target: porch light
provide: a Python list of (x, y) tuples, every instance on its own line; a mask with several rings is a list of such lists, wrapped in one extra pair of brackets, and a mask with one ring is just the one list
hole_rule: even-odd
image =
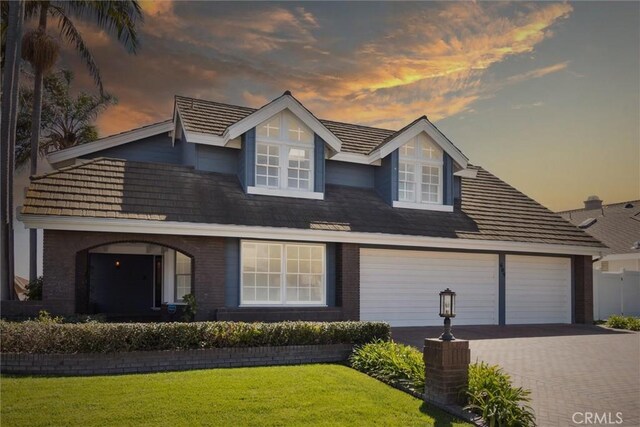
[(116, 260), (115, 262), (115, 266), (116, 268), (120, 268), (120, 264), (121, 265), (119, 260)]
[(451, 333), (451, 318), (455, 316), (455, 301), (456, 293), (448, 288), (440, 293), (440, 311), (439, 316), (445, 318), (444, 323), (444, 333), (440, 336), (440, 340), (445, 341), (451, 341), (456, 339)]

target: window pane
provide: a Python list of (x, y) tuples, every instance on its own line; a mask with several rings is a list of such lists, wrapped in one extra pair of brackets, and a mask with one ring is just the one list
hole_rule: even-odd
[(281, 115), (277, 114), (257, 127), (257, 135), (261, 137), (276, 138), (280, 137), (280, 127)]
[(282, 245), (278, 244), (263, 243), (243, 242), (242, 249), (242, 302), (267, 303), (279, 303), (280, 299), (281, 279)]
[(292, 303), (317, 303), (322, 302), (324, 291), (324, 247), (320, 246), (302, 245), (287, 245), (287, 274), (286, 284), (287, 288), (286, 301)]
[(422, 202), (429, 203), (439, 203), (440, 183), (440, 168), (433, 166), (422, 166), (422, 183), (421, 194)]
[(293, 148), (289, 148), (288, 165), (288, 170), (287, 174), (288, 178), (287, 183), (288, 188), (295, 189), (309, 190), (310, 186), (310, 160), (311, 152), (309, 149)]
[(176, 252), (176, 274), (191, 274), (191, 258), (177, 251)]
[(287, 131), (286, 137), (289, 141), (298, 142), (311, 142), (313, 137), (312, 132), (305, 124), (294, 115), (288, 111), (285, 111), (284, 113)]
[(415, 142), (413, 139), (400, 147), (400, 156), (403, 157), (411, 158), (415, 157)]
[(258, 143), (257, 145), (256, 168), (256, 185), (258, 186), (278, 188), (279, 184), (279, 179), (280, 169), (279, 167), (280, 161), (279, 157), (280, 149), (277, 145)]
[(403, 162), (399, 162), (399, 201), (415, 202), (415, 183), (416, 179), (415, 172), (415, 165), (411, 163)]

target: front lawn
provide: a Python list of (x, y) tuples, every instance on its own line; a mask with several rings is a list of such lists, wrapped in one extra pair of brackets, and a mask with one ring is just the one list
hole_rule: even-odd
[(86, 426), (119, 425), (300, 425), (412, 425), (467, 425), (432, 407), (424, 405), (421, 401), (356, 371), (340, 365), (305, 365), (299, 366), (222, 369), (133, 375), (88, 377), (1, 377), (1, 418), (3, 426), (78, 425)]

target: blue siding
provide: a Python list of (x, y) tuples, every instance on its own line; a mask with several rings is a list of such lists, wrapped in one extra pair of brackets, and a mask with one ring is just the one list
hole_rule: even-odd
[(461, 177), (457, 176), (454, 176), (454, 199), (461, 199)]
[(134, 161), (161, 163), (182, 164), (182, 152), (180, 142), (176, 140), (176, 147), (172, 146), (171, 138), (165, 133), (163, 133), (118, 146), (110, 148), (82, 156), (84, 158), (108, 157)]
[(240, 243), (238, 238), (226, 238), (224, 251), (225, 257), (225, 307), (238, 307), (240, 299)]
[(444, 153), (443, 160), (443, 205), (453, 205), (454, 197), (454, 188), (453, 161), (451, 157), (446, 153)]
[(241, 147), (238, 165), (238, 176), (244, 190), (246, 191), (248, 187), (255, 185), (255, 161), (256, 139), (256, 132), (254, 127), (252, 129), (243, 134), (241, 140), (242, 147)]
[(196, 144), (188, 142), (184, 138), (180, 143), (176, 142), (176, 145), (180, 144), (182, 153), (182, 165), (188, 166), (195, 167), (197, 160), (196, 148)]
[(326, 243), (326, 298), (327, 306), (332, 307), (336, 307), (336, 249), (334, 243)]
[(326, 167), (325, 174), (326, 183), (331, 184), (348, 186), (352, 187), (375, 188), (375, 172), (380, 167), (369, 165), (359, 164), (337, 161), (327, 160), (325, 163)]
[(219, 147), (204, 145), (197, 145), (197, 163), (196, 168), (200, 170), (229, 174), (234, 174), (238, 173), (238, 161), (240, 150), (232, 148)]
[(389, 204), (398, 199), (398, 175), (399, 153), (397, 149), (383, 159), (381, 166), (376, 168), (375, 175), (375, 187), (378, 194)]
[(318, 135), (314, 134), (314, 191), (324, 193), (325, 185), (325, 141), (321, 138)]

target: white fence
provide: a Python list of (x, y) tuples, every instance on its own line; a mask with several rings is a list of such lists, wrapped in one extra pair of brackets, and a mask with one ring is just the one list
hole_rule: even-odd
[(640, 316), (640, 271), (624, 271), (616, 273), (594, 271), (593, 283), (594, 287), (594, 319), (599, 320), (606, 320), (611, 314), (621, 314), (633, 316)]

